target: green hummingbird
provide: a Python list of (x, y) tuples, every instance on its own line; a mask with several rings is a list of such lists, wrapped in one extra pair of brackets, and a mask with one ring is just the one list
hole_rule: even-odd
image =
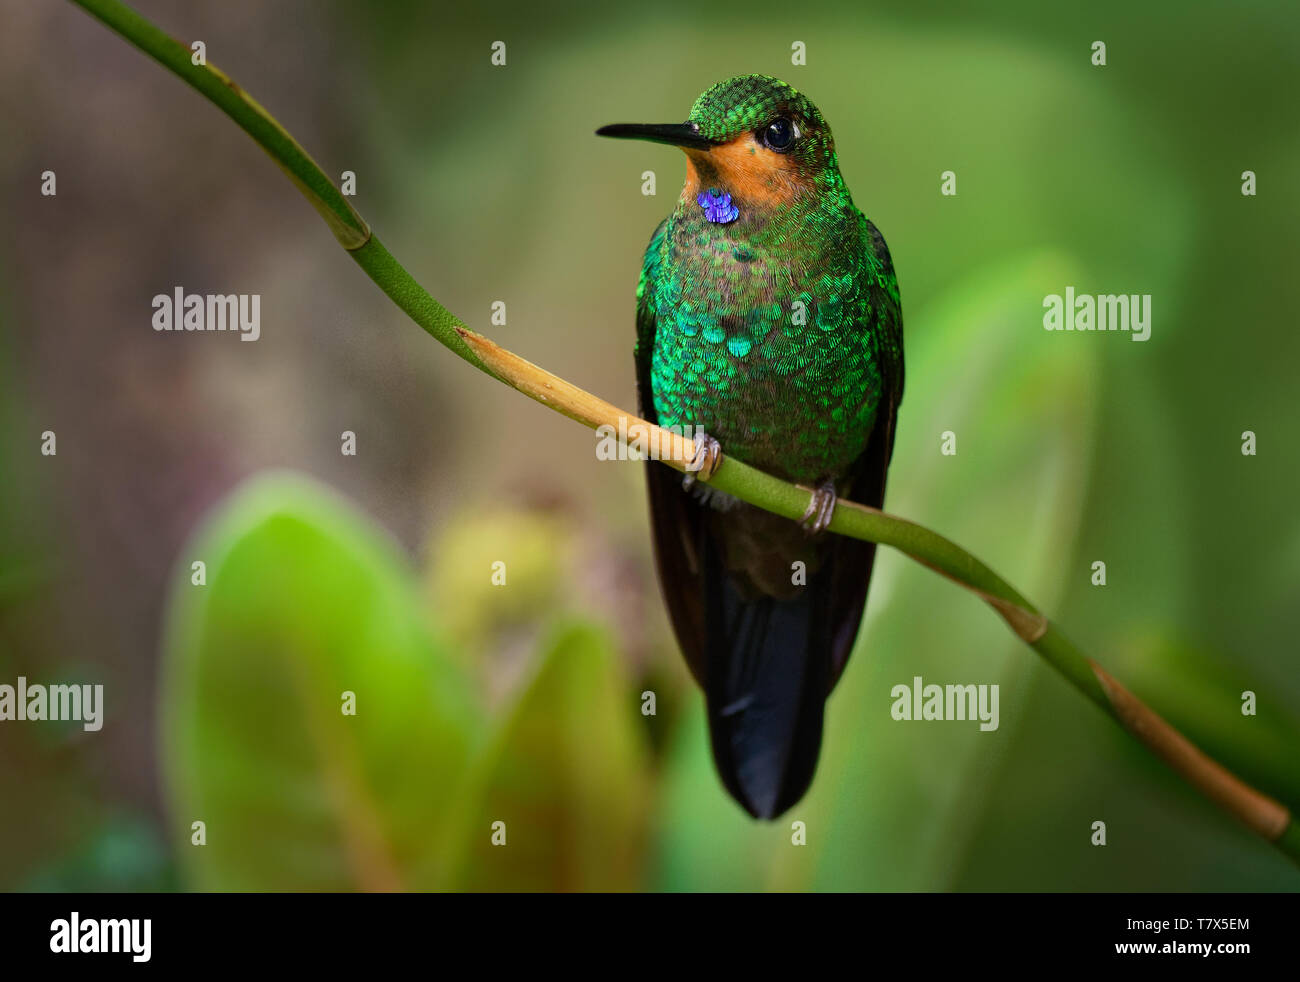
[(773, 77), (747, 74), (718, 83), (698, 97), (685, 123), (605, 125), (596, 134), (677, 145), (687, 156), (686, 183), (672, 213), (655, 230), (645, 255), (637, 292), (636, 369), (640, 410), (649, 421), (697, 434), (693, 468), (710, 467), (724, 451), (740, 461), (816, 489), (802, 522), (790, 521), (739, 501), (656, 462), (648, 463), (647, 478), (658, 577), (679, 645), (706, 698), (713, 757), (726, 790), (755, 818), (775, 818), (801, 799), (812, 781), (821, 744), (825, 701), (844, 668), (861, 623), (875, 553), (874, 544), (825, 533), (838, 494), (877, 508), (882, 505), (904, 375), (901, 307), (896, 277), (884, 238), (853, 202), (839, 170), (831, 129), (815, 105), (793, 87)]

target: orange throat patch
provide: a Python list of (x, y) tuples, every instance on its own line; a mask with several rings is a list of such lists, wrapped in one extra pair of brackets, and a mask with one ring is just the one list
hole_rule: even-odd
[(759, 144), (752, 133), (745, 133), (729, 142), (706, 150), (683, 148), (688, 160), (687, 180), (682, 194), (693, 202), (701, 190), (716, 188), (731, 194), (733, 200), (743, 213), (754, 210), (769, 212), (789, 205), (811, 188), (791, 158), (774, 152)]

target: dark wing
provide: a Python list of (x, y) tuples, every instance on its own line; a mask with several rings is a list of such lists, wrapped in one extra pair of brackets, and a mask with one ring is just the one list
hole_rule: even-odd
[[(904, 367), (901, 306), (894, 267), (884, 238), (872, 223), (864, 218), (864, 239), (879, 268), (869, 288), (877, 354), (881, 372), (882, 388), (876, 420), (868, 445), (851, 467), (845, 487), (849, 500), (880, 509), (883, 505), (888, 465), (892, 455), (897, 416), (904, 388)], [(831, 688), (839, 680), (852, 649), (862, 618), (876, 550), (875, 544), (842, 536), (831, 537), (831, 569), (834, 580), (831, 599), (832, 659)]]

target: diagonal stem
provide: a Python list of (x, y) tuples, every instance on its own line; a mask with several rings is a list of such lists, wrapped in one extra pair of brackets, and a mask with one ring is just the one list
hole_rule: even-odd
[[(267, 152), (325, 220), (336, 238), (373, 281), (408, 315), (439, 342), (476, 367), (544, 405), (592, 428), (625, 434), (639, 425), (669, 465), (682, 469), (694, 450), (690, 441), (617, 408), (474, 333), (431, 296), (383, 246), (351, 204), (294, 138), (234, 81), (210, 64), (193, 65), (190, 49), (117, 0), (71, 0), (203, 94), (251, 136)], [(1079, 690), (1122, 725), (1184, 779), (1300, 864), (1300, 827), (1285, 806), (1242, 781), (1201, 751), (1085, 655), (1010, 585), (971, 554), (926, 527), (857, 503), (838, 501), (829, 531), (894, 547), (974, 593), (993, 607), (1015, 633)], [(698, 478), (753, 505), (796, 521), (805, 513), (813, 490), (790, 484), (726, 456), (712, 472)]]

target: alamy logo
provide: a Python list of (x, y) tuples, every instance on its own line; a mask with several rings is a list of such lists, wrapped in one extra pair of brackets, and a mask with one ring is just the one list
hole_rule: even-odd
[(155, 331), (218, 331), (240, 332), (242, 341), (256, 341), (260, 336), (260, 295), (209, 295), (185, 294), (184, 289), (177, 285), (172, 295), (160, 294), (152, 298), (153, 311), (152, 324)]
[(98, 731), (103, 725), (103, 685), (28, 685), (25, 677), (19, 676), (16, 685), (0, 684), (0, 721), (40, 721), (79, 720), (86, 731)]
[(151, 919), (81, 919), (78, 911), (73, 911), (68, 919), (57, 919), (51, 922), (50, 951), (56, 953), (130, 953), (134, 962), (149, 962), (151, 955)]
[[(617, 428), (609, 424), (601, 424), (595, 431), (597, 438), (596, 455), (598, 460), (683, 460), (681, 452), (675, 449), (671, 436), (681, 437), (694, 449), (691, 442), (704, 434), (703, 428), (699, 426), (682, 426), (652, 427), (642, 422), (631, 423), (626, 416), (619, 416)], [(699, 469), (698, 463), (693, 467), (688, 462), (688, 469)]]
[(1076, 295), (1073, 286), (1068, 286), (1064, 296), (1053, 294), (1044, 297), (1043, 327), (1049, 331), (1129, 331), (1133, 341), (1147, 341), (1151, 332), (1151, 295)]
[(917, 676), (912, 679), (912, 685), (898, 684), (891, 689), (892, 704), (891, 715), (895, 720), (980, 720), (980, 731), (995, 731), (999, 725), (999, 684), (976, 684), (956, 685), (923, 684), (923, 677)]

